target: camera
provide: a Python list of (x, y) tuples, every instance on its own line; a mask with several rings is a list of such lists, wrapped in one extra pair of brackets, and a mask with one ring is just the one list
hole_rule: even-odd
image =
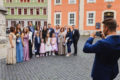
[(97, 31), (96, 34), (96, 36), (101, 37), (102, 37), (102, 32), (101, 31)]

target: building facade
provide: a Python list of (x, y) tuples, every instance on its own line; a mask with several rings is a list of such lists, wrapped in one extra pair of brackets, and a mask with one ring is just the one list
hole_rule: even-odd
[[(119, 26), (120, 23), (120, 16), (119, 12), (120, 14), (120, 9), (119, 4), (120, 6), (120, 0), (81, 0), (82, 4), (81, 2), (82, 6), (80, 6), (83, 10), (82, 9), (81, 15), (85, 16), (83, 17), (79, 16), (81, 17), (79, 28), (81, 32), (88, 34), (95, 30), (103, 30), (103, 25), (101, 23), (104, 19), (109, 18), (113, 18), (117, 20)], [(119, 32), (120, 28), (120, 27), (118, 27), (117, 31)]]
[(18, 23), (20, 23), (22, 27), (26, 27), (27, 26), (29, 21), (30, 21), (34, 24), (33, 25), (43, 26), (42, 27), (45, 25), (47, 25), (47, 1), (49, 0), (4, 0), (4, 5), (8, 11), (6, 18), (7, 19), (6, 23), (7, 27), (14, 26)]
[(70, 26), (75, 25), (76, 28), (78, 28), (79, 24), (79, 0), (49, 0), (48, 5), (50, 10), (51, 8), (51, 11), (47, 11), (49, 12), (47, 13), (51, 15), (48, 15), (48, 22), (51, 23), (51, 24), (54, 28), (57, 24), (58, 25), (61, 27), (67, 26), (66, 25), (70, 27)]
[[(75, 27), (79, 29), (81, 33), (81, 35), (87, 35), (94, 31), (99, 30), (103, 30), (103, 25), (101, 23), (104, 19), (109, 18), (113, 18), (117, 20), (118, 24), (119, 25), (120, 23), (120, 16), (119, 12), (120, 14), (120, 9), (119, 4), (120, 6), (120, 0), (49, 0), (48, 4), (49, 8), (49, 10), (52, 10), (47, 12), (51, 15), (48, 15), (48, 22), (50, 22), (54, 28), (57, 25), (61, 25), (59, 26), (64, 27), (65, 25), (72, 26), (70, 25), (75, 25)], [(118, 29), (117, 31), (119, 32), (120, 28), (119, 26)]]
[(6, 18), (5, 20), (6, 11), (5, 7), (3, 5), (3, 0), (0, 0), (0, 43), (3, 43), (6, 39), (6, 24), (5, 26)]

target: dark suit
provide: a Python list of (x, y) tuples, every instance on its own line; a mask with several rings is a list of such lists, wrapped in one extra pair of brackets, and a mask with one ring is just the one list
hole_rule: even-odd
[(77, 45), (80, 35), (79, 30), (75, 29), (72, 31), (73, 35), (73, 39), (74, 51), (74, 55), (77, 55)]
[[(39, 55), (40, 45), (40, 37), (37, 37), (36, 35), (35, 40), (35, 48), (36, 52), (35, 55)], [(39, 40), (39, 41), (38, 42), (38, 40)]]
[(50, 37), (52, 37), (52, 34), (55, 32), (53, 28), (49, 28), (48, 31), (50, 30), (49, 35), (50, 33)]
[(93, 67), (92, 74), (93, 80), (112, 80), (116, 77), (119, 72), (118, 65), (118, 60), (120, 56), (120, 36), (116, 36), (118, 35), (114, 36), (109, 36), (106, 38), (98, 41), (94, 44), (92, 44), (94, 39), (95, 38), (90, 37), (85, 44), (84, 48), (83, 49), (84, 52), (87, 53), (95, 53), (95, 57)]
[(35, 31), (33, 26), (28, 26), (29, 29), (32, 33), (32, 40), (34, 36), (34, 31)]
[(48, 29), (44, 30), (42, 30), (42, 37), (44, 40), (45, 43), (46, 41), (46, 40)]

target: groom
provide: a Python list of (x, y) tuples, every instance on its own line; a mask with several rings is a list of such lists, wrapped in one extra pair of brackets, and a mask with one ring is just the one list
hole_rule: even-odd
[(77, 28), (76, 30), (74, 25), (72, 25), (73, 32), (72, 30), (73, 37), (73, 41), (74, 49), (74, 54), (72, 55), (77, 56), (77, 47), (78, 41), (80, 37), (80, 34), (78, 29)]

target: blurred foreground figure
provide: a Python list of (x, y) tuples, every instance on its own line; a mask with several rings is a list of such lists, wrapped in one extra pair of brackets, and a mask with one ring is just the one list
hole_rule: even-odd
[(90, 36), (85, 44), (84, 48), (83, 49), (84, 52), (87, 53), (95, 53), (95, 57), (93, 65), (92, 74), (92, 76), (93, 80), (114, 80), (112, 79), (116, 78), (117, 74), (119, 73), (118, 60), (120, 56), (120, 36), (116, 34), (117, 22), (113, 19), (109, 19), (111, 18), (104, 20), (103, 23), (104, 24), (103, 28), (103, 32), (101, 33), (101, 37), (102, 39), (98, 41), (94, 44), (92, 44), (95, 37), (96, 37), (96, 33), (91, 34), (91, 36)]

